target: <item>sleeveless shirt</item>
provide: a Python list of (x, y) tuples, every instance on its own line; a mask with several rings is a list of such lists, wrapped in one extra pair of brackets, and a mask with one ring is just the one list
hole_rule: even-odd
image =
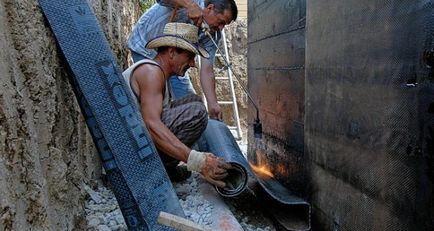
[[(158, 66), (163, 73), (164, 76), (164, 73), (161, 67), (158, 63), (153, 60), (149, 59), (144, 59), (135, 63), (127, 69), (122, 73), (124, 80), (127, 85), (131, 95), (132, 95), (140, 109), (140, 101), (139, 94), (133, 90), (131, 82), (132, 75), (135, 69), (139, 66), (143, 64), (150, 64)], [(168, 81), (166, 78), (165, 83), (165, 90), (163, 100), (163, 107), (167, 106), (169, 103), (171, 98), (168, 86)]]

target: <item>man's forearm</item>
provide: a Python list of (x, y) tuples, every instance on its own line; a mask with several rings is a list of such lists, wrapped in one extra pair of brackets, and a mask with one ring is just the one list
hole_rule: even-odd
[(189, 18), (193, 21), (195, 25), (201, 25), (202, 20), (202, 10), (198, 4), (193, 0), (157, 0), (159, 4), (170, 8), (176, 9), (183, 8), (187, 9), (187, 14)]
[(210, 60), (202, 59), (202, 65), (200, 73), (201, 84), (202, 88), (207, 100), (208, 110), (209, 117), (215, 119), (221, 120), (222, 118), (222, 111), (220, 106), (217, 101), (216, 93), (215, 88), (215, 77), (214, 75), (212, 62)]
[(217, 99), (215, 89), (215, 77), (212, 71), (211, 72), (208, 70), (201, 70), (200, 77), (200, 81), (202, 89), (209, 104), (210, 103), (217, 103)]
[(181, 161), (187, 162), (188, 155), (192, 149), (189, 148), (178, 139), (161, 121), (156, 120), (152, 122), (147, 120), (145, 122), (147, 126), (150, 133), (152, 139), (154, 143), (157, 147), (159, 149), (171, 157)]

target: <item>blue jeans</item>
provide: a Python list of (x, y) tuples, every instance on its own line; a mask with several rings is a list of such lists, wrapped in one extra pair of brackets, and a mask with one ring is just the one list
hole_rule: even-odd
[[(187, 72), (184, 76), (178, 76), (174, 75), (169, 78), (169, 82), (173, 99), (177, 99), (187, 95), (190, 94), (196, 94), (196, 93), (193, 87), (189, 76)], [(133, 60), (134, 63), (139, 61), (143, 59), (148, 59), (148, 58), (140, 54), (133, 51), (131, 51), (132, 56)]]

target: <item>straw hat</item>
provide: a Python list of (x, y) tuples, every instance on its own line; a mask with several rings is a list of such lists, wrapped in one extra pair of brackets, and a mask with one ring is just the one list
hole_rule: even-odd
[(209, 58), (209, 53), (198, 45), (198, 29), (195, 25), (184, 23), (167, 23), (164, 28), (163, 34), (151, 40), (146, 44), (146, 48), (153, 49), (166, 46), (180, 48), (185, 50), (190, 51), (205, 58)]

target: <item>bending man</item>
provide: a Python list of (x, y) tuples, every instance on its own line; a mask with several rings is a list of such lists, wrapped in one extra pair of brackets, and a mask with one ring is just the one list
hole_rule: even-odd
[(177, 166), (180, 160), (187, 163), (187, 170), (200, 172), (206, 180), (215, 185), (221, 187), (226, 186), (222, 180), (227, 175), (227, 171), (231, 166), (215, 156), (211, 153), (202, 153), (189, 148), (198, 139), (206, 127), (208, 114), (204, 105), (199, 96), (192, 94), (174, 100), (169, 87), (171, 78), (176, 75), (183, 76), (188, 69), (195, 66), (195, 56), (199, 55), (205, 58), (209, 57), (208, 52), (198, 46), (198, 28), (194, 25), (182, 23), (167, 23), (162, 35), (151, 40), (146, 44), (146, 48), (158, 50), (154, 59), (143, 59), (127, 69), (123, 74), (124, 78), (139, 106), (145, 123), (150, 132), (151, 137), (159, 152), (164, 165), (169, 176), (173, 181), (182, 180), (192, 174), (181, 166)]
[[(143, 14), (135, 26), (128, 40), (128, 47), (131, 51), (134, 62), (147, 58), (155, 58), (156, 52), (151, 49), (147, 49), (144, 45), (150, 40), (163, 32), (164, 25), (171, 21), (189, 23), (193, 21), (196, 25), (201, 25), (203, 20), (210, 26), (210, 33), (214, 36), (217, 43), (222, 38), (221, 31), (224, 26), (236, 20), (238, 12), (237, 7), (234, 0), (157, 0), (158, 3), (154, 4), (150, 9)], [(221, 119), (221, 108), (217, 101), (215, 90), (215, 78), (213, 70), (213, 66), (216, 49), (211, 40), (200, 30), (199, 39), (199, 44), (208, 51), (210, 55), (210, 59), (201, 58), (200, 80), (203, 91), (207, 100), (208, 110), (210, 118), (217, 119)], [(178, 75), (178, 77), (169, 79), (174, 93), (173, 97), (178, 98), (190, 93), (195, 93), (188, 75)]]

